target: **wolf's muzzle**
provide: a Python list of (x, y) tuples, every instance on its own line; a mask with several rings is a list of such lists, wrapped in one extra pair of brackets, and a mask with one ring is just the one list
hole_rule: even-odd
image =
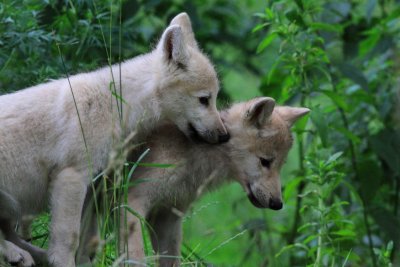
[(247, 184), (248, 192), (247, 196), (250, 201), (255, 207), (260, 208), (267, 208), (263, 206), (258, 200), (255, 196), (253, 192), (249, 183)]

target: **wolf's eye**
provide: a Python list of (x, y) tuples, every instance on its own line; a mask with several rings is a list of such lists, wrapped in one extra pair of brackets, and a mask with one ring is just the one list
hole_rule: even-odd
[(273, 161), (273, 158), (270, 159), (260, 158), (260, 161), (262, 166), (267, 168), (269, 169)]
[(199, 97), (199, 101), (202, 105), (207, 106), (209, 105), (209, 97)]

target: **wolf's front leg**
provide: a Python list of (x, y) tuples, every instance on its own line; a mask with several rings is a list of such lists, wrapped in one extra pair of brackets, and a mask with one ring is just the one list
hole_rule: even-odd
[(141, 221), (146, 215), (145, 205), (142, 205), (140, 198), (135, 200), (129, 199), (129, 204), (130, 208), (134, 211), (134, 214), (128, 211), (122, 211), (121, 214), (120, 237), (119, 248), (121, 254), (126, 252), (126, 258), (131, 261), (135, 263), (145, 263), (145, 257), (143, 240), (142, 225)]
[(164, 267), (180, 266), (180, 251), (182, 235), (182, 229), (181, 225), (182, 221), (182, 217), (172, 210), (168, 209), (163, 209), (155, 212), (150, 219), (150, 223), (154, 231), (150, 231), (153, 247), (159, 256), (159, 266)]
[(52, 183), (51, 196), (51, 214), (52, 218), (51, 223), (51, 236), (48, 253), (49, 261), (53, 267), (71, 267), (75, 266), (75, 254), (78, 247), (79, 241), (80, 226), (82, 210), (86, 193), (87, 187), (84, 176), (72, 168), (66, 168), (60, 172)]

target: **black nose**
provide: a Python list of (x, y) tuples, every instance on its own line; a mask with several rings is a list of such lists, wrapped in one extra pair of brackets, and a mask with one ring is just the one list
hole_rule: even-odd
[(282, 209), (283, 205), (282, 201), (278, 199), (276, 199), (270, 198), (269, 201), (269, 208), (274, 210), (278, 210)]
[(228, 132), (227, 134), (221, 135), (219, 135), (218, 139), (219, 143), (223, 143), (228, 142), (230, 138), (230, 134)]

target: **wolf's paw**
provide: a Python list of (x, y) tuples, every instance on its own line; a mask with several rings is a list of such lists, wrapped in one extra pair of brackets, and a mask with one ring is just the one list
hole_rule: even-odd
[(30, 254), (27, 251), (23, 250), (14, 244), (8, 241), (4, 241), (4, 243), (0, 245), (0, 252), (7, 262), (8, 262), (19, 267), (30, 267), (35, 265), (34, 261)]
[(68, 254), (62, 253), (52, 253), (50, 252), (52, 251), (48, 252), (48, 257), (50, 266), (55, 267), (76, 267), (75, 260), (73, 254), (72, 255), (67, 253)]

